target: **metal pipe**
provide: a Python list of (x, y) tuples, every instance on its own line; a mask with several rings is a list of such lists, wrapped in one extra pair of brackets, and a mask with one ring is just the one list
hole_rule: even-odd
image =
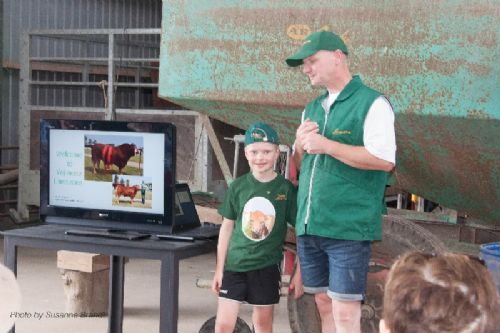
[(82, 35), (86, 34), (91, 35), (106, 35), (110, 34), (119, 35), (129, 35), (152, 34), (160, 34), (162, 29), (152, 28), (147, 28), (145, 29), (55, 29), (47, 30), (43, 29), (39, 30), (34, 30), (29, 33), (33, 36), (52, 36), (63, 35), (61, 36), (70, 35)]
[(109, 33), (108, 38), (109, 38), (108, 51), (108, 75), (107, 98), (107, 105), (105, 105), (106, 110), (105, 119), (108, 120), (115, 120), (114, 105), (114, 47), (114, 35), (111, 33)]
[[(42, 85), (53, 86), (99, 86), (102, 82), (89, 81), (85, 82), (65, 81), (31, 81), (30, 84), (35, 85), (44, 86)], [(118, 82), (113, 85), (116, 87), (129, 87), (152, 88), (156, 88), (160, 85), (157, 83), (150, 83), (122, 82)]]
[[(105, 63), (109, 61), (109, 57), (33, 57), (29, 58), (33, 61), (46, 62), (84, 62), (88, 61)], [(160, 58), (113, 58), (112, 61), (129, 62), (133, 63), (142, 62), (148, 62), (146, 63), (154, 62), (158, 62)]]
[(237, 176), (237, 171), (239, 159), (239, 154), (240, 146), (239, 142), (238, 142), (234, 140), (235, 148), (234, 154), (233, 169), (233, 178), (236, 178)]
[(18, 179), (19, 172), (16, 168), (16, 170), (12, 170), (5, 173), (0, 174), (0, 185), (2, 185), (10, 183)]

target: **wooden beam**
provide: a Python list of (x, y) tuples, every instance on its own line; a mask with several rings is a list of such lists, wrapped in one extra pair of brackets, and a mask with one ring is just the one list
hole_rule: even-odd
[(102, 270), (108, 269), (110, 265), (109, 261), (109, 257), (101, 254), (68, 251), (64, 250), (57, 251), (57, 267), (61, 269), (66, 269), (73, 270), (90, 273), (96, 272)]
[(228, 185), (233, 181), (233, 178), (228, 164), (226, 160), (219, 142), (212, 125), (208, 116), (204, 114), (200, 114), (200, 117), (207, 132), (208, 137), (220, 166), (225, 180)]

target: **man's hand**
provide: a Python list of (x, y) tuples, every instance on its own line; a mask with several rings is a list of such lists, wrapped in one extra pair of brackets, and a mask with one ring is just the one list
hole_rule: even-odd
[(296, 137), (294, 145), (293, 155), (292, 156), (296, 166), (297, 170), (300, 170), (302, 160), (304, 153), (304, 145), (303, 141), (308, 134), (315, 133), (319, 133), (319, 127), (317, 123), (312, 121), (308, 118), (298, 127), (296, 133)]
[(295, 269), (295, 270), (292, 274), (292, 275), (289, 286), (289, 292), (294, 291), (294, 299), (297, 299), (301, 297), (304, 293), (304, 288), (302, 279), (301, 274), (300, 263), (297, 256), (297, 263)]
[(302, 280), (299, 271), (299, 274), (295, 273), (292, 278), (289, 285), (289, 292), (294, 291), (294, 299), (296, 299), (300, 298), (304, 294), (304, 290)]
[(308, 134), (319, 133), (319, 128), (317, 123), (312, 121), (308, 118), (297, 128), (296, 135), (295, 148), (300, 150), (304, 150), (304, 140)]
[(304, 152), (305, 151), (310, 154), (328, 154), (328, 149), (330, 142), (330, 140), (323, 136), (318, 133), (310, 132), (304, 136), (303, 140), (302, 140)]

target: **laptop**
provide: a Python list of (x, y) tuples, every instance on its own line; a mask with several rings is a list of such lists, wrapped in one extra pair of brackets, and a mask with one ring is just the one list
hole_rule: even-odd
[(188, 184), (185, 183), (175, 184), (175, 216), (172, 223), (171, 229), (169, 233), (156, 234), (155, 236), (160, 239), (186, 241), (193, 241), (197, 239), (215, 239), (219, 236), (220, 225), (206, 222), (202, 223), (199, 218)]

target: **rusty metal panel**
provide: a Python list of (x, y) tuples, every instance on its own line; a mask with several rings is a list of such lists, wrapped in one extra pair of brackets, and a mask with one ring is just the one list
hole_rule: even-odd
[(246, 2), (226, 0), (196, 2), (163, 0), (160, 82), (160, 95), (185, 107), (210, 114), (214, 118), (242, 128), (259, 118), (276, 126), (284, 140), (291, 144), (303, 105), (321, 91), (310, 87), (308, 80), (298, 69), (287, 68), (284, 59), (297, 50), (305, 36), (314, 30), (327, 29), (340, 33), (350, 49), (351, 72), (361, 74), (365, 82), (388, 95), (396, 110), (398, 151), (397, 182), (407, 190), (482, 219), (489, 224), (500, 226), (500, 45), (500, 1), (489, 0), (467, 1), (463, 0), (353, 1), (297, 1), (285, 0)]

